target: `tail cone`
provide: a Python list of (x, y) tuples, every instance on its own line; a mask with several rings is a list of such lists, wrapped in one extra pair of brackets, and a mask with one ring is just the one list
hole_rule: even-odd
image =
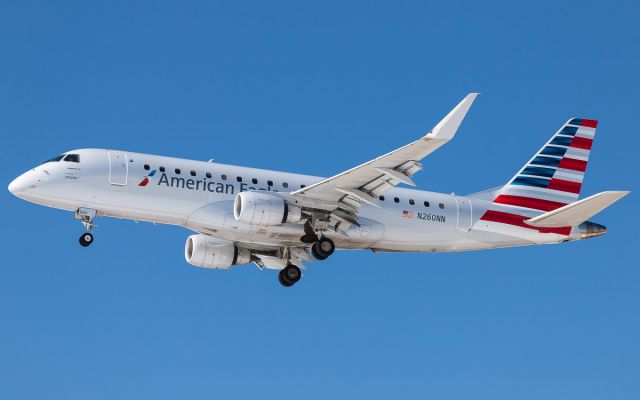
[(606, 233), (607, 229), (605, 226), (595, 223), (587, 221), (582, 223), (578, 227), (581, 237), (581, 239), (586, 239), (595, 237), (600, 236)]

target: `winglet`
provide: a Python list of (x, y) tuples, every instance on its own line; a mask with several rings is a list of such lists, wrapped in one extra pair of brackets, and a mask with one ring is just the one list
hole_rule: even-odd
[(462, 122), (475, 99), (480, 93), (470, 93), (445, 117), (423, 138), (428, 139), (437, 139), (448, 140), (452, 138), (455, 134)]
[(538, 227), (553, 227), (576, 226), (587, 220), (628, 194), (630, 191), (605, 191), (546, 213), (525, 221), (527, 224)]

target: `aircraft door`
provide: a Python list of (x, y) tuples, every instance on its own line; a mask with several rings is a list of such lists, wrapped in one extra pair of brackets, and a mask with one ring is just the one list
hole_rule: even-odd
[(128, 176), (128, 162), (126, 153), (118, 151), (114, 151), (108, 150), (109, 158), (109, 180), (110, 184), (122, 186), (126, 185)]
[(472, 225), (472, 206), (470, 200), (466, 198), (460, 197), (456, 197), (457, 209), (458, 213), (457, 224), (457, 228), (462, 231), (466, 232), (470, 230)]

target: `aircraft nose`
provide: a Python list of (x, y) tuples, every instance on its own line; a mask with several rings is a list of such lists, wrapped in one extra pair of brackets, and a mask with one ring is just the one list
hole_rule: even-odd
[(15, 179), (9, 184), (8, 189), (13, 195), (17, 195), (21, 192), (26, 188), (26, 184), (25, 186), (22, 178), (21, 180), (21, 177), (19, 177)]
[(30, 177), (29, 173), (24, 173), (16, 178), (9, 184), (8, 189), (12, 194), (18, 197), (28, 189), (34, 187), (32, 180)]

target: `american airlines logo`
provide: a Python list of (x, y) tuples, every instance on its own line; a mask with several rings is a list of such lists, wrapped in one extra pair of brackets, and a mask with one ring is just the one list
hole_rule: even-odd
[[(270, 186), (265, 188), (261, 187), (253, 187), (246, 183), (239, 183), (237, 186), (233, 184), (217, 182), (206, 177), (202, 179), (186, 178), (173, 176), (169, 177), (164, 171), (158, 180), (157, 184), (158, 186), (163, 185), (167, 187), (215, 193), (228, 194), (234, 195), (236, 191), (241, 192), (251, 190), (260, 190), (277, 192), (277, 190), (273, 190)], [(150, 178), (156, 174), (156, 170), (154, 168), (137, 186), (144, 187), (150, 183)]]
[(144, 178), (139, 184), (139, 186), (143, 186), (142, 187), (146, 186), (149, 182), (149, 177), (153, 177), (155, 175), (156, 171), (155, 168), (154, 170), (150, 170), (152, 171), (145, 177)]

